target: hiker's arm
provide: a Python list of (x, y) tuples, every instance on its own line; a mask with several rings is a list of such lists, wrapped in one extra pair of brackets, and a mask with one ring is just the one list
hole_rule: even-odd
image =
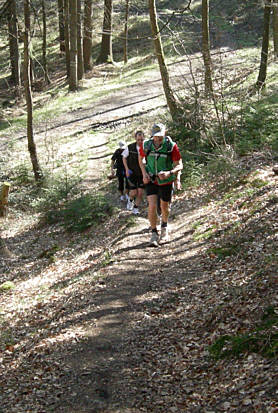
[(126, 177), (129, 177), (130, 174), (128, 166), (126, 157), (122, 156), (124, 157), (122, 157), (125, 170)]
[(115, 174), (114, 167), (114, 162), (112, 158), (111, 163), (111, 167), (110, 165), (111, 169), (111, 175), (114, 175)]
[(140, 166), (142, 172), (143, 178), (143, 182), (146, 184), (150, 182), (150, 178), (147, 172), (146, 171), (145, 164), (143, 160), (145, 159), (139, 154), (138, 157), (139, 166)]
[(181, 190), (181, 183), (180, 179), (181, 175), (181, 171), (180, 170), (177, 174), (177, 176), (175, 182), (175, 186), (177, 190)]
[(173, 161), (173, 166), (171, 170), (169, 171), (162, 171), (159, 173), (159, 177), (162, 179), (166, 179), (170, 177), (172, 174), (176, 175), (183, 169), (183, 165), (181, 157), (180, 160), (176, 161)]
[[(178, 173), (183, 169), (183, 163), (181, 158), (180, 160), (176, 161), (173, 162), (173, 167), (170, 172), (170, 176), (172, 174), (176, 174), (178, 177)], [(180, 173), (179, 176), (180, 178)]]

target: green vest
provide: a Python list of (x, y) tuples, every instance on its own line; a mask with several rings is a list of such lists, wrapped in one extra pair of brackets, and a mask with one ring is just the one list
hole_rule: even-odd
[(170, 137), (166, 136), (161, 146), (157, 150), (153, 143), (153, 139), (148, 140), (143, 142), (143, 149), (146, 156), (146, 169), (147, 173), (152, 177), (150, 178), (156, 178), (158, 185), (166, 184), (173, 182), (176, 178), (175, 174), (170, 175), (167, 179), (160, 180), (157, 174), (162, 171), (170, 171), (173, 167), (173, 163), (171, 157), (172, 150), (175, 144)]

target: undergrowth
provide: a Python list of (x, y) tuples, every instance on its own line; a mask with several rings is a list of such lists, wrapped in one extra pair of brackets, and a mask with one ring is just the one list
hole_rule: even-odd
[(238, 357), (251, 353), (258, 353), (267, 357), (276, 357), (278, 354), (278, 314), (274, 307), (267, 307), (264, 312), (261, 321), (254, 330), (246, 334), (232, 335), (224, 335), (218, 338), (209, 348), (210, 356), (216, 360), (225, 358)]

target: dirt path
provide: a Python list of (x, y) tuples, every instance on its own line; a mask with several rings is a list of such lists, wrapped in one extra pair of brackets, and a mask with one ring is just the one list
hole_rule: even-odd
[[(180, 269), (172, 262), (191, 259), (192, 251), (190, 247), (190, 229), (186, 213), (179, 215), (177, 203), (173, 211), (177, 215), (176, 222), (172, 224), (172, 239), (167, 245), (156, 248), (147, 247), (150, 235), (148, 231), (148, 220), (143, 217), (137, 217), (135, 225), (126, 232), (119, 234), (119, 239), (114, 243), (111, 263), (105, 267), (105, 281), (103, 281), (103, 288), (94, 299), (93, 306), (90, 316), (92, 326), (88, 330), (88, 339), (79, 343), (72, 349), (72, 353), (67, 355), (63, 362), (69, 367), (71, 374), (66, 381), (72, 383), (69, 394), (63, 395), (61, 402), (55, 411), (60, 412), (136, 412), (141, 411), (136, 405), (140, 383), (133, 383), (134, 389), (131, 385), (129, 374), (133, 366), (133, 361), (130, 357), (128, 342), (134, 340), (135, 344), (137, 339), (146, 340), (147, 337), (136, 337), (136, 325), (151, 317), (152, 301), (166, 293), (167, 289), (175, 289), (187, 277), (185, 268), (181, 278)], [(134, 353), (132, 358), (144, 358), (144, 354)], [(123, 210), (122, 215), (129, 214)], [(145, 210), (142, 215), (147, 215)]]

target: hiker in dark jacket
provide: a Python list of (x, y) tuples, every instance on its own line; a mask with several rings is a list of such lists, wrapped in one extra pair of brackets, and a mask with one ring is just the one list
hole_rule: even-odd
[(129, 191), (129, 195), (130, 199), (127, 203), (127, 209), (131, 211), (135, 215), (139, 214), (139, 207), (142, 201), (144, 190), (144, 186), (142, 172), (138, 160), (139, 149), (142, 144), (144, 139), (144, 135), (142, 131), (137, 131), (135, 134), (135, 142), (128, 145), (122, 153), (124, 166), (125, 166), (125, 171), (128, 183)]
[(128, 187), (122, 155), (123, 152), (125, 147), (126, 147), (126, 143), (122, 141), (119, 141), (118, 145), (120, 146), (116, 150), (112, 156), (111, 161), (111, 177), (115, 176), (115, 170), (118, 181), (118, 189), (120, 193), (120, 201), (124, 201), (128, 200)]

